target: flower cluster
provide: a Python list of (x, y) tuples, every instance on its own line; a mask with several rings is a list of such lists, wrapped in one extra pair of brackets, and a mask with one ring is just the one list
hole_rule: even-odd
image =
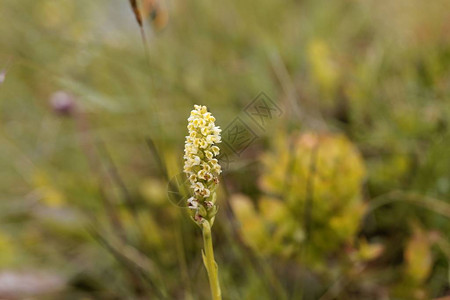
[(184, 171), (187, 175), (193, 191), (193, 196), (188, 199), (189, 208), (195, 211), (195, 217), (196, 221), (206, 218), (214, 217), (216, 211), (214, 194), (215, 188), (219, 181), (218, 176), (221, 172), (221, 168), (216, 158), (219, 153), (219, 148), (215, 144), (221, 143), (221, 138), (220, 134), (221, 130), (218, 126), (215, 126), (215, 118), (207, 110), (206, 106), (195, 105), (188, 120), (188, 126), (189, 134), (186, 138), (185, 144), (184, 155), (185, 162), (184, 167)]

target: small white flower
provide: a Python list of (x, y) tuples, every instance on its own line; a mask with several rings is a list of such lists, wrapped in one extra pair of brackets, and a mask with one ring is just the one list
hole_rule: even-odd
[(194, 192), (199, 192), (203, 190), (204, 190), (205, 187), (204, 186), (202, 182), (195, 182), (192, 186), (192, 187), (194, 190)]
[(193, 165), (200, 165), (201, 161), (199, 157), (198, 156), (194, 156), (193, 159)]
[(207, 136), (209, 134), (210, 130), (210, 129), (206, 127), (202, 127), (204, 128), (201, 128), (201, 133), (203, 136)]
[(222, 171), (221, 170), (220, 164), (219, 166), (218, 164), (213, 167), (213, 171), (217, 174), (220, 175)]
[(203, 138), (200, 142), (200, 147), (204, 149), (205, 149), (209, 146), (207, 145), (211, 143), (207, 142), (207, 139), (206, 142)]
[(197, 176), (195, 174), (191, 174), (189, 177), (189, 181), (192, 183), (195, 183), (197, 179)]
[(211, 151), (207, 151), (206, 149), (205, 154), (205, 155), (209, 160), (213, 159), (213, 153)]
[(192, 197), (187, 200), (187, 201), (189, 205), (188, 207), (191, 209), (196, 209), (194, 210), (198, 209), (198, 205), (199, 205), (197, 200), (193, 197)]
[(209, 189), (205, 189), (200, 193), (202, 194), (204, 198), (208, 198), (210, 195), (210, 191)]
[(217, 144), (221, 142), (221, 129), (215, 125), (215, 119), (210, 112), (208, 112), (206, 106), (195, 105), (189, 116), (187, 128), (189, 132), (185, 139), (184, 158), (184, 171), (187, 175), (195, 196), (188, 199), (189, 207), (198, 213), (201, 206), (209, 211), (215, 204), (211, 201), (211, 195), (215, 189), (215, 185), (219, 182), (218, 176), (221, 172), (221, 168), (216, 157), (221, 152)]
[(203, 169), (199, 171), (197, 175), (199, 177), (197, 178), (204, 179), (205, 179), (205, 175), (208, 173)]
[(218, 155), (220, 150), (219, 147), (215, 146), (212, 146), (211, 149), (214, 154), (214, 155)]
[(211, 166), (207, 163), (203, 163), (202, 166), (205, 171), (208, 172), (211, 170)]

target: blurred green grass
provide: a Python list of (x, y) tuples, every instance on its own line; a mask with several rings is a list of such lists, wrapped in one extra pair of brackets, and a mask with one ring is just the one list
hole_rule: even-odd
[[(340, 299), (427, 299), (449, 294), (449, 217), (410, 204), (398, 203), (386, 205), (361, 219), (354, 241), (323, 257), (325, 269), (315, 269), (301, 261), (248, 248), (244, 235), (227, 202), (230, 194), (243, 193), (256, 204), (265, 193), (256, 180), (268, 172), (260, 167), (260, 154), (272, 152), (278, 138), (288, 139), (299, 131), (343, 133), (361, 153), (368, 173), (360, 187), (364, 204), (391, 191), (400, 190), (450, 203), (449, 119), (450, 115), (450, 4), (447, 0), (353, 1), (231, 1), (219, 4), (203, 1), (167, 2), (168, 25), (158, 29), (148, 18), (145, 27), (148, 43), (147, 53), (128, 1), (17, 0), (4, 2), (0, 11), (0, 69), (7, 68), (5, 80), (0, 86), (0, 224), (0, 268), (2, 272), (49, 270), (65, 280), (60, 291), (38, 297), (57, 299), (99, 298), (103, 299), (144, 298), (205, 299), (209, 296), (200, 257), (201, 237), (184, 213), (166, 199), (167, 180), (157, 162), (159, 154), (171, 177), (181, 171), (186, 119), (194, 103), (207, 105), (224, 129), (261, 90), (282, 106), (284, 113), (238, 160), (245, 167), (227, 173), (222, 184), (229, 194), (223, 193), (215, 239), (225, 299), (300, 299), (318, 299), (322, 296)], [(66, 118), (53, 111), (50, 99), (59, 90), (72, 94), (78, 112)], [(367, 250), (362, 239), (384, 247), (383, 254), (367, 262), (351, 261), (349, 252)], [(155, 142), (157, 155), (148, 148), (148, 138)], [(426, 254), (414, 257), (414, 247)]]

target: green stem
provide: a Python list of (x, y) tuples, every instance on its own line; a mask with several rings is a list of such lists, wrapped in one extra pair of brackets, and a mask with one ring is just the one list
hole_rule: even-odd
[(218, 277), (218, 268), (216, 263), (214, 259), (214, 253), (212, 241), (211, 231), (211, 227), (209, 222), (205, 220), (202, 224), (203, 237), (204, 245), (204, 252), (202, 253), (203, 259), (204, 264), (208, 274), (209, 282), (211, 290), (212, 298), (214, 300), (222, 300), (221, 293)]

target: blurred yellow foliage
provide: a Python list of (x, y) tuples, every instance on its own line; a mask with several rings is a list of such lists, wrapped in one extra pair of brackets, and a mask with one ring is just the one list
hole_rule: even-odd
[(3, 267), (8, 264), (12, 261), (16, 252), (15, 249), (12, 239), (7, 235), (4, 233), (0, 231), (0, 267)]
[(408, 155), (402, 154), (396, 154), (394, 155), (388, 156), (383, 159), (376, 160), (370, 163), (370, 176), (372, 180), (372, 184), (375, 185), (381, 189), (388, 190), (391, 186), (396, 184), (403, 178), (407, 175), (411, 168), (411, 159)]
[(160, 206), (167, 202), (167, 187), (161, 180), (153, 178), (146, 178), (141, 182), (140, 187), (140, 193), (145, 200), (154, 205)]
[[(352, 143), (342, 135), (324, 133), (320, 134), (309, 132), (293, 135), (288, 138), (281, 137), (276, 140), (272, 151), (263, 155), (264, 172), (260, 182), (262, 189), (268, 196), (261, 197), (257, 203), (258, 212), (249, 198), (242, 196), (236, 196), (231, 199), (232, 206), (237, 218), (240, 222), (243, 239), (256, 251), (262, 253), (276, 253), (286, 256), (298, 254), (302, 244), (305, 240), (305, 215), (310, 213), (311, 241), (311, 254), (318, 262), (328, 255), (333, 253), (346, 243), (352, 243), (366, 207), (362, 201), (361, 188), (365, 173), (365, 169), (361, 156)], [(309, 201), (311, 206), (311, 212), (305, 210)]]
[(42, 24), (48, 28), (57, 28), (68, 23), (72, 19), (71, 17), (75, 10), (75, 2), (71, 1), (60, 1), (48, 0), (40, 1), (40, 5), (36, 6), (35, 16), (38, 22)]
[(433, 261), (432, 257), (430, 241), (428, 237), (427, 233), (417, 226), (414, 226), (413, 231), (413, 235), (407, 244), (404, 255), (406, 260), (406, 273), (411, 280), (415, 283), (422, 283), (426, 280), (430, 273), (432, 266)]
[(308, 46), (308, 57), (311, 68), (312, 74), (316, 82), (327, 97), (335, 93), (338, 83), (339, 76), (338, 69), (333, 60), (330, 49), (328, 45), (325, 41), (319, 39), (315, 39), (310, 42)]
[(43, 172), (38, 171), (33, 174), (33, 183), (36, 189), (36, 191), (41, 197), (43, 203), (50, 207), (59, 207), (63, 206), (66, 201), (64, 195), (53, 185), (51, 180), (47, 174)]
[(363, 261), (368, 261), (373, 259), (377, 257), (383, 252), (384, 248), (385, 247), (381, 244), (377, 243), (368, 243), (366, 239), (361, 239), (359, 243), (358, 252), (358, 259), (362, 260)]
[(256, 211), (251, 200), (247, 197), (243, 195), (234, 195), (231, 200), (231, 204), (233, 209), (236, 214), (238, 220), (245, 220), (245, 222), (241, 222), (241, 226), (242, 234), (244, 239), (248, 245), (254, 249), (261, 249), (262, 251), (266, 248), (269, 236), (265, 229), (264, 225), (263, 220)]
[(158, 225), (155, 221), (153, 217), (146, 212), (138, 212), (138, 222), (140, 222), (140, 226), (142, 226), (146, 230), (142, 232), (145, 236), (150, 245), (157, 248), (162, 246), (163, 244), (163, 239), (161, 235), (163, 233)]

